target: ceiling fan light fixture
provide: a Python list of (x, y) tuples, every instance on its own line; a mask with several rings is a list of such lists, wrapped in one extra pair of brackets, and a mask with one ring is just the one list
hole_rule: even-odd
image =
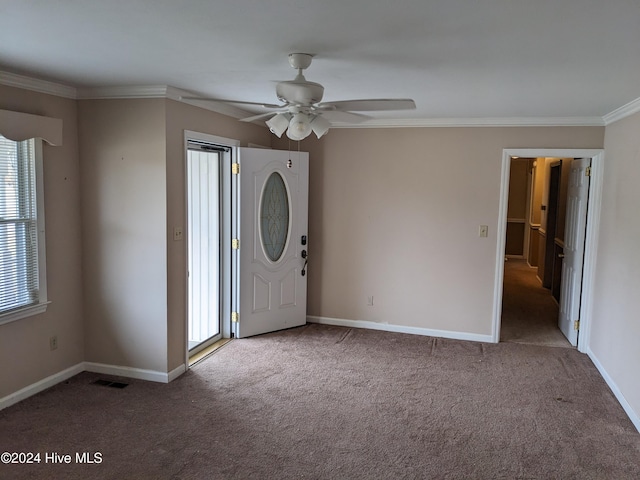
[(290, 119), (289, 126), (287, 132), (287, 136), (291, 139), (295, 141), (301, 140), (305, 138), (312, 132), (311, 121), (310, 117), (306, 114), (302, 113), (297, 113)]
[(314, 119), (312, 120), (311, 125), (313, 131), (316, 135), (319, 140), (323, 135), (327, 133), (331, 125), (330, 122), (320, 115), (316, 115)]
[(184, 96), (179, 98), (186, 100), (195, 99), (265, 108), (272, 111), (242, 118), (241, 122), (253, 122), (269, 118), (266, 123), (271, 132), (279, 138), (286, 132), (289, 139), (299, 141), (309, 136), (313, 130), (318, 139), (324, 136), (331, 127), (331, 121), (355, 124), (371, 119), (371, 117), (357, 112), (406, 110), (416, 109), (414, 100), (406, 98), (383, 98), (344, 100), (329, 102), (322, 102), (324, 88), (321, 84), (307, 80), (303, 73), (311, 64), (314, 55), (305, 53), (291, 53), (289, 57), (289, 64), (299, 72), (294, 79), (276, 82), (276, 95), (282, 104), (259, 103), (241, 100)]
[(280, 138), (285, 131), (289, 126), (290, 116), (287, 114), (279, 113), (266, 122), (271, 132)]

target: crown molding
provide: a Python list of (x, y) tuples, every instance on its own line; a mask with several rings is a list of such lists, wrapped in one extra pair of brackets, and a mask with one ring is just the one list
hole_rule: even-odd
[(399, 128), (422, 127), (546, 127), (569, 126), (604, 126), (603, 118), (595, 117), (496, 117), (474, 118), (437, 118), (415, 119), (372, 119), (358, 124), (332, 123), (332, 128)]
[(123, 86), (109, 87), (87, 88), (79, 89), (78, 94), (78, 99), (134, 99), (157, 98), (166, 98), (195, 106), (238, 119), (244, 118), (254, 114), (231, 105), (218, 102), (210, 102), (199, 100), (188, 100), (181, 98), (184, 96), (193, 96), (194, 93), (174, 87), (165, 85), (150, 85), (148, 86)]
[[(100, 87), (76, 87), (8, 72), (0, 71), (0, 84), (72, 99), (122, 99), (145, 98), (167, 98), (235, 118), (240, 119), (252, 114), (252, 113), (229, 104), (194, 100), (185, 100), (180, 97), (194, 93), (164, 85)], [(580, 126), (606, 126), (640, 111), (640, 97), (601, 117), (496, 117), (474, 118), (437, 118), (415, 119), (373, 119), (358, 124), (332, 123), (332, 128), (397, 128), (420, 127), (527, 127)]]
[(609, 125), (617, 121), (634, 114), (640, 111), (640, 97), (634, 100), (603, 116), (603, 120), (605, 125)]
[(8, 72), (0, 71), (0, 84), (4, 85), (57, 96), (66, 98), (75, 99), (77, 98), (77, 89), (74, 87), (50, 81), (38, 79)]
[(163, 85), (149, 85), (145, 86), (119, 86), (99, 87), (79, 88), (77, 98), (80, 99), (120, 99), (143, 98), (165, 98), (167, 95), (168, 87)]
[(195, 106), (239, 119), (244, 118), (253, 114), (232, 105), (194, 100), (184, 100), (180, 97), (194, 94), (188, 91), (165, 85), (131, 86), (99, 87), (74, 87), (58, 83), (34, 78), (0, 70), (0, 85), (4, 85), (56, 96), (79, 100), (92, 99), (122, 99), (145, 98), (166, 98)]

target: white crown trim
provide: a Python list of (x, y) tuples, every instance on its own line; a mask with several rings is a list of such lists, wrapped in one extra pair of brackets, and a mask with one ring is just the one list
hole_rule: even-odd
[(0, 71), (0, 84), (38, 92), (67, 98), (76, 99), (77, 97), (77, 89), (74, 87), (58, 83), (29, 77), (8, 72)]
[(140, 98), (166, 98), (168, 87), (163, 85), (148, 85), (146, 86), (119, 86), (82, 88), (78, 89), (78, 99), (117, 99)]
[[(76, 87), (8, 72), (0, 71), (0, 84), (72, 99), (116, 99), (145, 98), (168, 98), (239, 119), (254, 114), (229, 104), (180, 99), (184, 95), (193, 95), (193, 93), (170, 86), (160, 85), (135, 86), (95, 87)], [(475, 118), (435, 118), (413, 119), (374, 119), (358, 124), (332, 123), (332, 128), (392, 128), (415, 127), (503, 127), (521, 126), (525, 127), (544, 126), (605, 126), (640, 111), (640, 97), (601, 117), (497, 117)]]
[(603, 120), (605, 125), (609, 125), (617, 121), (634, 114), (640, 111), (640, 97), (603, 116)]
[(604, 126), (603, 118), (598, 117), (488, 117), (484, 118), (437, 118), (415, 119), (374, 119), (356, 124), (352, 124), (336, 122), (332, 124), (332, 128), (395, 128), (418, 127), (512, 127), (516, 126), (523, 127), (552, 126)]

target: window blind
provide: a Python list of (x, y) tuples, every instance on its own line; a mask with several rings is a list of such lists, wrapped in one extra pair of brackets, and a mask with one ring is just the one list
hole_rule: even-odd
[(0, 136), (0, 314), (39, 303), (38, 249), (37, 236), (37, 207), (35, 181), (35, 146), (34, 139), (16, 142)]

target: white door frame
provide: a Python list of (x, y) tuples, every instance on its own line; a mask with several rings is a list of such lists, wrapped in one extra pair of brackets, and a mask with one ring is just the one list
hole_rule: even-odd
[(588, 157), (592, 158), (585, 243), (582, 294), (580, 306), (580, 334), (578, 340), (578, 351), (587, 353), (590, 340), (592, 310), (595, 281), (595, 272), (598, 236), (600, 225), (604, 163), (604, 149), (537, 149), (503, 149), (499, 211), (497, 229), (497, 240), (493, 312), (492, 341), (498, 344), (500, 337), (504, 267), (504, 255), (511, 157), (515, 156), (532, 158), (543, 157), (574, 158)]
[[(231, 182), (223, 179), (231, 179), (231, 164), (237, 156), (237, 147), (241, 146), (239, 140), (222, 137), (194, 131), (184, 130), (184, 140), (183, 149), (184, 153), (185, 191), (185, 209), (184, 214), (185, 222), (188, 217), (187, 206), (187, 170), (188, 154), (187, 150), (188, 140), (194, 140), (229, 147), (232, 153), (230, 162), (223, 162), (221, 173), (221, 207), (222, 213), (220, 227), (222, 232), (221, 247), (222, 256), (220, 265), (224, 278), (230, 278), (232, 269), (231, 261), (232, 199)], [(220, 300), (221, 304), (221, 328), (222, 338), (231, 338), (231, 301), (232, 287), (231, 282), (223, 281)], [(184, 295), (185, 300), (184, 311), (184, 324), (185, 340), (188, 338), (188, 302), (186, 301), (188, 293), (187, 267), (185, 262)], [(188, 342), (184, 341), (185, 363), (188, 369), (189, 361), (189, 355)], [(187, 244), (185, 240), (184, 245), (185, 250), (184, 255), (187, 259)], [(189, 231), (185, 223), (185, 235)]]

